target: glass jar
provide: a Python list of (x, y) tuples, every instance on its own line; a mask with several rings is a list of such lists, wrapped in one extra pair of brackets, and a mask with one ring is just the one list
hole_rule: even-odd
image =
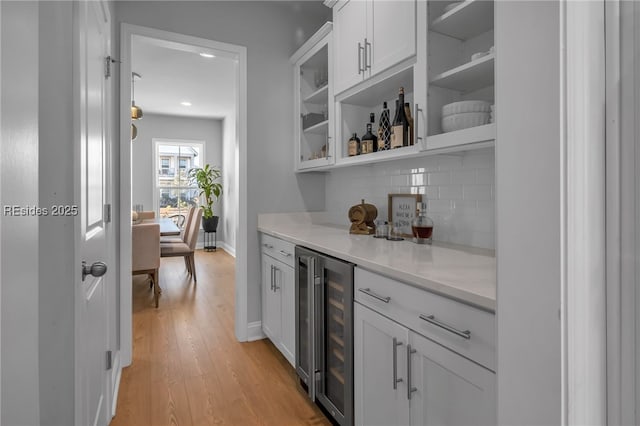
[(431, 244), (434, 224), (432, 220), (426, 216), (426, 203), (418, 202), (416, 208), (417, 212), (416, 217), (412, 222), (413, 241), (418, 244)]

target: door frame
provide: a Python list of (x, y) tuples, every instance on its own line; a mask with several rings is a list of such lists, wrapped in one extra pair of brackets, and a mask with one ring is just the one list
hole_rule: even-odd
[(246, 341), (248, 320), (247, 303), (247, 268), (248, 250), (246, 242), (248, 238), (247, 220), (247, 47), (152, 28), (121, 23), (120, 75), (120, 218), (120, 358), (122, 367), (130, 365), (132, 361), (132, 304), (131, 259), (131, 186), (132, 182), (131, 173), (132, 167), (130, 129), (130, 110), (132, 42), (134, 35), (225, 51), (235, 54), (238, 61), (238, 81), (236, 107), (236, 141), (238, 148), (237, 170), (239, 177), (238, 186), (239, 190), (238, 217), (236, 233), (236, 280), (235, 303), (235, 333), (238, 341)]

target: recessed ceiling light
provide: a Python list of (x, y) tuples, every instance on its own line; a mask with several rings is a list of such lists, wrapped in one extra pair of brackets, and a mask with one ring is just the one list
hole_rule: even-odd
[(192, 106), (192, 104), (191, 103), (187, 101), (183, 101), (182, 103), (181, 101), (181, 105), (186, 106)]
[(215, 56), (215, 55), (207, 53), (203, 53), (205, 52), (201, 53), (200, 52), (200, 56), (204, 57), (205, 58), (214, 58)]

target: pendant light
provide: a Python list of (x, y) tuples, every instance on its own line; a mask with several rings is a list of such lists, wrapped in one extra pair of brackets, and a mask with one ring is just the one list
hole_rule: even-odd
[(141, 119), (143, 116), (143, 112), (141, 108), (135, 105), (135, 92), (134, 85), (136, 77), (141, 80), (141, 76), (138, 73), (132, 72), (132, 96), (131, 115), (131, 119), (136, 120)]

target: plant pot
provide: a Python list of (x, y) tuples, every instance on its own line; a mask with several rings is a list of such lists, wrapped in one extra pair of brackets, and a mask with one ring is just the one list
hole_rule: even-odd
[(203, 218), (202, 221), (202, 226), (205, 232), (216, 232), (218, 224), (219, 218), (218, 216), (213, 216), (209, 218)]

